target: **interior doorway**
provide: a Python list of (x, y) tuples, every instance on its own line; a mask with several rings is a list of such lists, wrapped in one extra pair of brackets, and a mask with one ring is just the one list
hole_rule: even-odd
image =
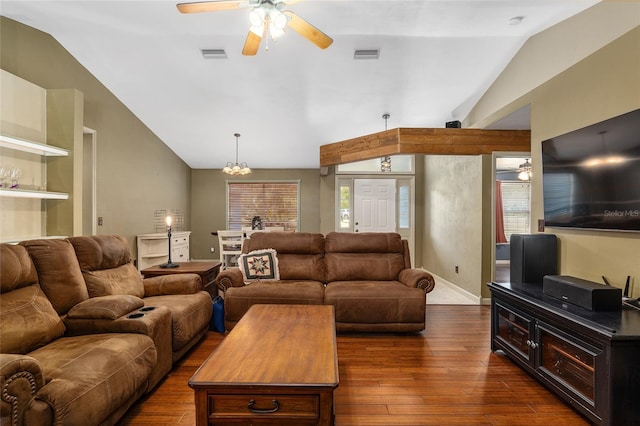
[(493, 164), (493, 175), (495, 183), (492, 194), (492, 213), (493, 242), (492, 259), (493, 263), (492, 280), (496, 282), (510, 282), (510, 238), (512, 234), (526, 234), (531, 232), (531, 165), (529, 153), (494, 153)]

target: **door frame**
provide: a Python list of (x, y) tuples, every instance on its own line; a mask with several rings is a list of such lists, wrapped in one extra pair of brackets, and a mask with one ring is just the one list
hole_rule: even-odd
[(496, 162), (498, 158), (530, 158), (531, 154), (530, 152), (492, 152), (492, 174), (491, 197), (491, 273), (491, 281), (495, 281), (496, 269), (496, 213), (496, 187), (495, 183), (497, 179), (497, 171)]
[[(85, 126), (83, 128), (83, 141), (84, 147), (83, 152), (87, 151), (87, 145), (89, 149), (91, 157), (89, 159), (83, 158), (83, 190), (88, 189), (90, 193), (89, 209), (91, 212), (90, 231), (92, 236), (97, 234), (97, 131)], [(82, 230), (83, 236), (88, 228), (84, 222), (84, 213), (83, 216), (83, 221)], [(88, 201), (83, 196), (83, 212)], [(90, 164), (90, 168), (84, 167), (87, 165), (85, 159)], [(87, 180), (89, 183), (89, 188), (86, 188)]]

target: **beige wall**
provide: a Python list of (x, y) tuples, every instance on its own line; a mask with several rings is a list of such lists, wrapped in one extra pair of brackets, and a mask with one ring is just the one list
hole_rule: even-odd
[[(531, 118), (533, 178), (532, 183), (532, 226), (543, 214), (541, 167), (541, 141), (631, 111), (640, 108), (640, 29), (640, 14), (635, 12), (636, 27), (604, 47), (524, 95), (513, 89), (513, 82), (520, 78), (526, 82), (529, 76), (518, 67), (509, 65), (471, 115), (479, 124), (489, 117), (496, 117), (492, 109), (504, 115), (516, 105), (531, 104)], [(565, 230), (548, 228), (546, 232), (556, 234), (560, 241), (560, 273), (600, 282), (604, 274), (614, 285), (621, 287), (629, 274), (634, 280), (633, 297), (640, 296), (640, 233), (606, 232), (583, 230)], [(588, 27), (580, 30), (587, 32), (624, 24), (628, 18), (612, 14), (610, 8), (603, 6), (601, 19)], [(533, 62), (539, 56), (524, 48), (513, 61), (520, 63), (526, 60), (525, 54), (530, 54)], [(512, 100), (505, 108), (494, 99)]]
[[(483, 156), (446, 156), (426, 155), (424, 159), (424, 210), (422, 256), (424, 268), (441, 277), (476, 295), (480, 294), (482, 270), (483, 236), (482, 216), (483, 206)], [(459, 269), (455, 272), (456, 264)]]
[(84, 100), (84, 126), (97, 130), (97, 215), (104, 217), (104, 225), (98, 227), (98, 234), (118, 233), (126, 237), (135, 250), (135, 235), (154, 231), (153, 224), (154, 209), (182, 209), (185, 216), (185, 229), (190, 229), (190, 168), (179, 158), (94, 77), (49, 35), (2, 17), (0, 23), (0, 64), (3, 69), (46, 89), (75, 89), (82, 93)]
[[(222, 173), (220, 169), (193, 169), (191, 173), (192, 190), (191, 245), (191, 256), (195, 259), (219, 259), (217, 236), (211, 236), (211, 232), (226, 228), (226, 181), (258, 181), (262, 180), (283, 181), (300, 181), (300, 232), (320, 232), (320, 175), (318, 169), (292, 169), (288, 170), (254, 169), (252, 174), (244, 177), (231, 177)], [(216, 253), (209, 252), (212, 246), (216, 248)]]

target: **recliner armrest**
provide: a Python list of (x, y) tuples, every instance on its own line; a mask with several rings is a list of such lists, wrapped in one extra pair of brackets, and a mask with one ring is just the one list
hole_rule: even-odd
[(216, 287), (224, 293), (228, 288), (233, 287), (242, 287), (245, 285), (242, 273), (238, 268), (229, 268), (222, 271), (217, 275), (216, 280)]
[(187, 273), (183, 274), (175, 274), (165, 275), (148, 278), (143, 279), (144, 291), (145, 289), (144, 297), (181, 294), (194, 294), (203, 290), (203, 287), (201, 278), (198, 274)]
[(105, 296), (90, 298), (79, 303), (69, 310), (66, 317), (68, 319), (100, 319), (115, 320), (131, 312), (144, 306), (143, 300), (135, 296), (129, 295), (110, 295)]
[(431, 274), (426, 271), (422, 269), (414, 268), (409, 269), (405, 269), (400, 272), (398, 280), (402, 283), (410, 287), (420, 288), (425, 291), (425, 294), (433, 290), (435, 286), (435, 280)]
[(0, 414), (3, 419), (10, 418), (10, 424), (23, 424), (25, 412), (38, 390), (44, 386), (45, 382), (44, 371), (38, 361), (30, 356), (18, 354), (0, 354), (0, 383), (2, 387), (1, 392)]

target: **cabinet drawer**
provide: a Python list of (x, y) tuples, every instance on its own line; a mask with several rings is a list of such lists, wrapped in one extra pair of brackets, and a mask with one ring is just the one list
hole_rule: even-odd
[(281, 395), (277, 394), (271, 395), (250, 394), (244, 395), (228, 395), (208, 394), (208, 416), (210, 420), (233, 419), (278, 418), (285, 419), (314, 420), (319, 418), (319, 395)]

